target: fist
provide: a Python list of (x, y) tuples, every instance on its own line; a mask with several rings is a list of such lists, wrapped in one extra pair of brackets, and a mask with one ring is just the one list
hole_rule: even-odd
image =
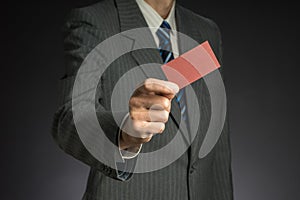
[(122, 131), (120, 142), (120, 149), (126, 149), (134, 147), (138, 147), (142, 144), (150, 141), (154, 134), (162, 134), (165, 128), (165, 124), (168, 120), (171, 107), (171, 102), (175, 95), (179, 91), (179, 87), (174, 83), (157, 79), (149, 78), (144, 81), (134, 92), (129, 101), (129, 116), (124, 125)]

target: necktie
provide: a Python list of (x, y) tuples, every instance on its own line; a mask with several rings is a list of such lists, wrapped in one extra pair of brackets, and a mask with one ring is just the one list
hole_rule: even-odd
[[(159, 39), (159, 48), (160, 54), (162, 58), (164, 63), (166, 63), (174, 59), (174, 56), (172, 52), (172, 47), (171, 43), (170, 34), (171, 28), (168, 22), (164, 21), (163, 22), (159, 28), (156, 33)], [(186, 90), (182, 89), (178, 92), (176, 99), (177, 103), (178, 103), (181, 110), (181, 116), (183, 120), (187, 122), (186, 102), (185, 99), (185, 91)]]

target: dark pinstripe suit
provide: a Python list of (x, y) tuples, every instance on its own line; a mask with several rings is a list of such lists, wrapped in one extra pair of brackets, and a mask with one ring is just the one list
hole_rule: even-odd
[[(202, 79), (192, 84), (197, 94), (201, 114), (201, 118), (199, 130), (190, 148), (177, 160), (170, 165), (157, 171), (140, 174), (135, 174), (127, 181), (118, 180), (116, 171), (98, 161), (85, 149), (78, 136), (74, 125), (70, 98), (76, 73), (86, 55), (98, 44), (110, 36), (129, 29), (148, 26), (145, 21), (135, 1), (131, 0), (105, 0), (85, 8), (75, 9), (69, 14), (64, 27), (64, 40), (66, 60), (66, 75), (61, 81), (61, 105), (54, 117), (53, 130), (53, 138), (65, 152), (91, 166), (90, 174), (84, 199), (88, 200), (105, 199), (170, 199), (175, 200), (192, 199), (215, 200), (228, 200), (233, 198), (230, 161), (231, 163), (228, 120), (226, 120), (222, 134), (214, 149), (203, 159), (198, 159), (198, 153), (210, 120), (210, 100), (207, 88)], [(98, 89), (96, 106), (100, 124), (106, 133), (112, 141), (117, 141), (118, 128), (108, 111), (110, 110), (110, 98), (114, 86), (121, 76), (133, 67), (146, 63), (163, 63), (157, 49), (151, 49), (135, 51), (122, 56), (111, 65), (102, 76)], [(178, 31), (188, 35), (200, 43), (208, 39), (219, 60), (221, 60), (221, 40), (218, 27), (211, 21), (177, 5), (175, 12)], [(144, 145), (142, 151), (147, 152), (159, 149), (172, 139), (177, 130), (176, 122), (169, 120), (165, 132), (161, 136), (155, 137), (148, 143)], [(172, 102), (172, 112), (175, 117), (179, 114), (178, 106)], [(184, 44), (179, 44), (181, 53), (185, 52)]]

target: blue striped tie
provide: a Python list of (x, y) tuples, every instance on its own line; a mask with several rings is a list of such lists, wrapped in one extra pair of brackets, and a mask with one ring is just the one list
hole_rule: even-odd
[[(174, 56), (172, 52), (172, 47), (170, 38), (170, 34), (171, 28), (168, 22), (164, 21), (160, 27), (157, 31), (156, 33), (159, 39), (159, 48), (160, 54), (162, 58), (164, 63), (166, 63), (174, 59)], [(186, 106), (185, 95), (185, 91), (186, 90), (182, 89), (178, 92), (176, 100), (179, 104), (179, 106), (181, 110), (181, 116), (183, 120), (187, 122), (187, 115)]]

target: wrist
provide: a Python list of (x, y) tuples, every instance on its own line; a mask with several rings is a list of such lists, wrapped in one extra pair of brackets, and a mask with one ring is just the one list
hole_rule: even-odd
[(138, 152), (141, 146), (141, 144), (133, 144), (135, 143), (131, 142), (130, 137), (133, 137), (129, 135), (123, 131), (121, 131), (120, 136), (120, 140), (119, 147), (122, 151), (123, 150), (135, 153)]

